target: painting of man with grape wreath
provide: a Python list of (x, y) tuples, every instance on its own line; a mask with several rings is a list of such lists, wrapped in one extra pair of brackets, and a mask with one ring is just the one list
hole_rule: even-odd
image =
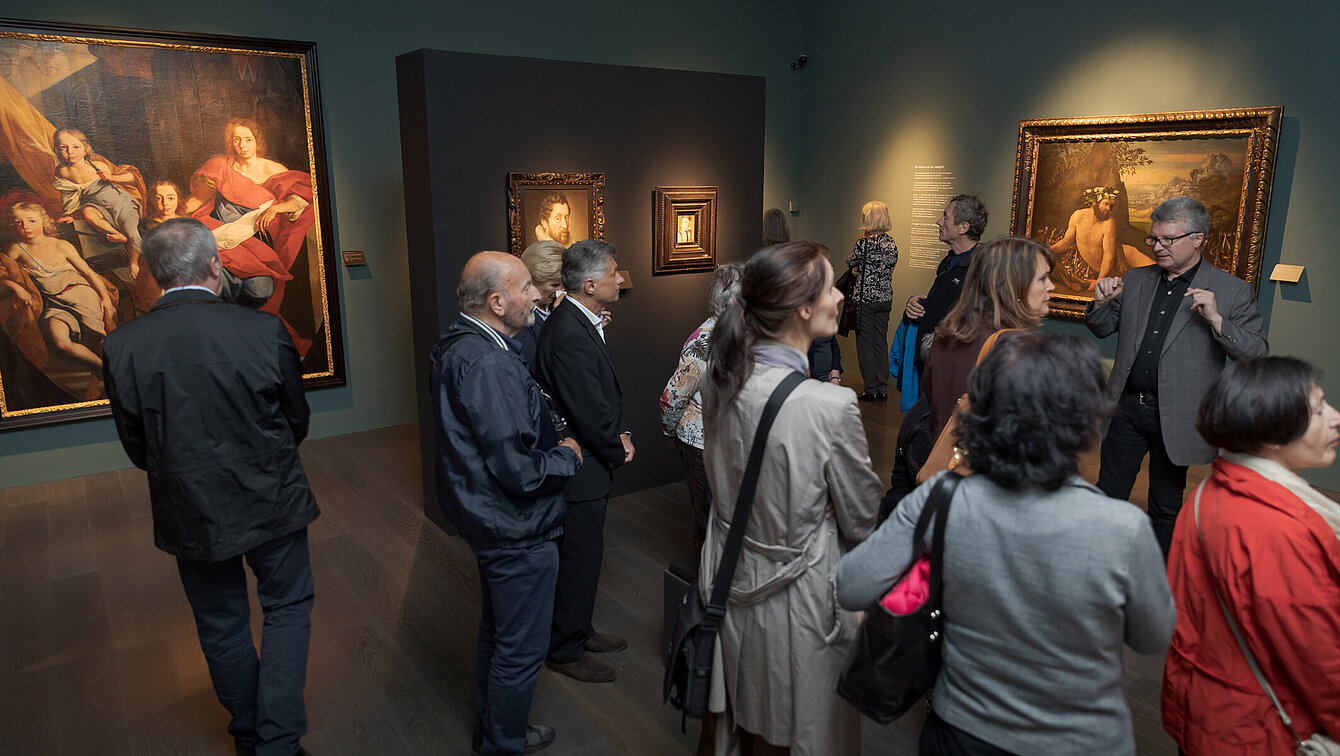
[[(1082, 312), (1100, 278), (1124, 275), (1130, 268), (1154, 264), (1153, 251), (1147, 243), (1151, 211), (1164, 200), (1180, 195), (1196, 196), (1211, 212), (1211, 233), (1205, 241), (1204, 256), (1213, 264), (1255, 284), (1259, 276), (1260, 248), (1273, 164), (1275, 131), (1267, 133), (1268, 113), (1260, 125), (1244, 124), (1241, 117), (1214, 124), (1213, 114), (1238, 111), (1207, 111), (1209, 124), (1188, 124), (1176, 114), (1118, 117), (1105, 124), (1102, 119), (1072, 119), (1022, 122), (1012, 233), (1030, 237), (1048, 246), (1055, 252), (1053, 309), (1072, 315)], [(1163, 115), (1166, 123), (1123, 123), (1121, 119), (1157, 119)], [(1074, 121), (1076, 133), (1064, 133), (1067, 121)]]

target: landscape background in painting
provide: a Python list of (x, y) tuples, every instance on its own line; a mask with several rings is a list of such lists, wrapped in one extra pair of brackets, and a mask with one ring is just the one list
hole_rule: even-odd
[[(275, 281), (277, 292), (260, 307), (283, 318), (302, 356), (308, 386), (344, 382), (336, 322), (330, 313), (336, 280), (320, 245), (330, 226), (323, 165), (319, 165), (319, 112), (310, 111), (316, 98), (314, 72), (305, 68), (306, 52), (274, 52), (269, 45), (231, 47), (244, 41), (210, 38), (208, 48), (194, 38), (176, 45), (176, 37), (155, 37), (157, 44), (122, 37), (93, 38), (88, 34), (39, 38), (11, 28), (0, 33), (0, 250), (15, 241), (8, 210), (19, 201), (39, 202), (54, 220), (65, 213), (61, 193), (52, 184), (57, 164), (51, 143), (54, 131), (65, 126), (84, 132), (95, 156), (137, 178), (126, 190), (149, 215), (154, 181), (165, 178), (179, 186), (182, 206), (190, 195), (192, 180), (211, 158), (228, 154), (225, 126), (232, 118), (249, 118), (259, 126), (260, 156), (281, 164), (294, 192), (311, 203), (288, 219), (291, 241), (256, 234), (221, 252), (226, 266), (245, 277), (264, 267)], [(104, 415), (106, 403), (97, 371), (55, 352), (35, 322), (0, 296), (0, 426), (29, 423), (60, 410), (97, 408)], [(58, 223), (57, 236), (73, 245), (117, 295), (115, 325), (119, 327), (148, 311), (159, 292), (150, 279), (131, 279), (124, 246), (110, 243), (80, 224)], [(0, 272), (0, 278), (22, 276), (12, 264)], [(274, 43), (310, 52), (310, 44)], [(229, 262), (246, 257), (251, 268)]]
[[(1064, 237), (1072, 213), (1086, 205), (1082, 196), (1086, 189), (1100, 186), (1115, 187), (1121, 192), (1112, 212), (1117, 226), (1117, 244), (1153, 263), (1152, 250), (1142, 242), (1150, 231), (1150, 213), (1160, 202), (1183, 193), (1198, 198), (1211, 212), (1211, 232), (1205, 243), (1206, 258), (1231, 273), (1239, 227), (1249, 143), (1248, 136), (1227, 138), (1176, 138), (1153, 140), (1044, 140), (1039, 143), (1034, 174), (1036, 178), (1028, 236), (1052, 246)], [(1060, 294), (1092, 294), (1059, 274), (1060, 262), (1052, 274)]]

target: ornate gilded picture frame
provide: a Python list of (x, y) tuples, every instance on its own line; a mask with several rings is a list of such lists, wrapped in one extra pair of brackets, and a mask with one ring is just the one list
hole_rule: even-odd
[(532, 243), (542, 240), (554, 240), (566, 247), (581, 239), (604, 240), (603, 192), (605, 183), (604, 173), (552, 172), (530, 173), (513, 172), (508, 174), (507, 194), (510, 249), (512, 254), (519, 255)]
[(1154, 264), (1153, 251), (1143, 242), (1150, 229), (1150, 212), (1165, 199), (1184, 194), (1196, 197), (1211, 211), (1211, 232), (1203, 247), (1206, 260), (1258, 288), (1279, 133), (1283, 107), (1270, 107), (1079, 118), (1025, 120), (1020, 123), (1010, 234), (1032, 238), (1051, 247), (1058, 258), (1051, 274), (1056, 287), (1051, 299), (1051, 314), (1065, 318), (1082, 318), (1086, 305), (1093, 300), (1093, 283), (1100, 277), (1121, 275), (1131, 267)]
[(716, 267), (716, 204), (718, 188), (714, 186), (664, 186), (655, 188), (653, 211), (653, 274), (710, 271)]
[(213, 229), (226, 275), (224, 298), (280, 316), (299, 350), (307, 388), (345, 383), (336, 270), (314, 43), (94, 27), (0, 19), (0, 218), (0, 430), (108, 415), (109, 409), (101, 379), (101, 345), (104, 335), (146, 313), (162, 293), (139, 258), (141, 238), (160, 222), (172, 217), (193, 216)]

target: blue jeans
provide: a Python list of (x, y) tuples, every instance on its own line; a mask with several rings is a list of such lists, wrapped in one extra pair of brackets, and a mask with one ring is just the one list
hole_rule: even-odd
[(553, 540), (525, 548), (476, 548), (481, 587), (482, 609), (477, 646), (475, 696), (482, 754), (522, 754), (525, 743), (529, 712), (542, 664), (547, 654), (559, 561), (557, 544)]
[[(297, 752), (307, 725), (303, 695), (314, 593), (306, 529), (270, 540), (241, 555), (215, 563), (178, 558), (179, 575), (195, 617), (198, 634), (218, 699), (233, 717), (228, 729), (239, 747), (254, 750), (258, 756), (289, 756)], [(244, 561), (256, 577), (258, 596), (264, 616), (259, 659), (251, 633)]]

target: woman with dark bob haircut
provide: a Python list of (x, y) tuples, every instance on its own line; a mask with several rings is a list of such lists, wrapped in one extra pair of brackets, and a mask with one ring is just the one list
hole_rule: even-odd
[[(1340, 535), (1340, 506), (1309, 485), (1298, 473), (1303, 468), (1327, 467), (1335, 460), (1340, 413), (1325, 401), (1318, 371), (1308, 363), (1288, 357), (1267, 357), (1229, 365), (1209, 388), (1200, 405), (1196, 426), (1205, 440), (1221, 450), (1210, 475), (1184, 505), (1173, 535), (1167, 571), (1179, 615), (1165, 666), (1162, 700), (1163, 725), (1188, 756), (1207, 754), (1284, 754), (1294, 752), (1296, 737), (1307, 738), (1319, 731), (1340, 737)], [(1256, 679), (1224, 613), (1228, 611), (1292, 725), (1292, 732)]]
[[(781, 407), (767, 440), (751, 514), (717, 640), (721, 661), (713, 666), (713, 691), (700, 741), (699, 754), (859, 754), (861, 746), (859, 714), (836, 694), (836, 682), (857, 630), (857, 616), (838, 607), (834, 589), (836, 566), (847, 545), (863, 540), (873, 531), (882, 485), (871, 466), (865, 432), (854, 391), (831, 383), (807, 380), (794, 389)], [(781, 381), (793, 372), (808, 373), (807, 349), (814, 339), (835, 334), (841, 293), (836, 290), (827, 247), (813, 242), (799, 241), (770, 246), (756, 253), (743, 267), (738, 298), (725, 307), (713, 331), (707, 376), (701, 386), (704, 403), (704, 465), (713, 498), (699, 572), (705, 605), (720, 561), (753, 439), (768, 398)]]
[[(973, 471), (956, 489), (946, 523), (943, 559), (944, 662), (934, 688), (933, 708), (921, 733), (920, 754), (1135, 754), (1132, 724), (1121, 677), (1123, 644), (1140, 653), (1162, 653), (1173, 630), (1175, 615), (1159, 548), (1146, 515), (1133, 505), (1107, 497), (1076, 474), (1078, 455), (1096, 443), (1098, 419), (1110, 412), (1098, 352), (1091, 342), (1074, 336), (1027, 331), (1003, 334), (968, 380), (971, 410), (961, 412), (958, 428)], [(929, 529), (922, 544), (912, 544), (914, 528), (930, 492), (945, 471), (910, 493), (871, 537), (844, 557), (838, 570), (838, 599), (846, 609), (866, 609), (884, 595), (932, 542)]]

